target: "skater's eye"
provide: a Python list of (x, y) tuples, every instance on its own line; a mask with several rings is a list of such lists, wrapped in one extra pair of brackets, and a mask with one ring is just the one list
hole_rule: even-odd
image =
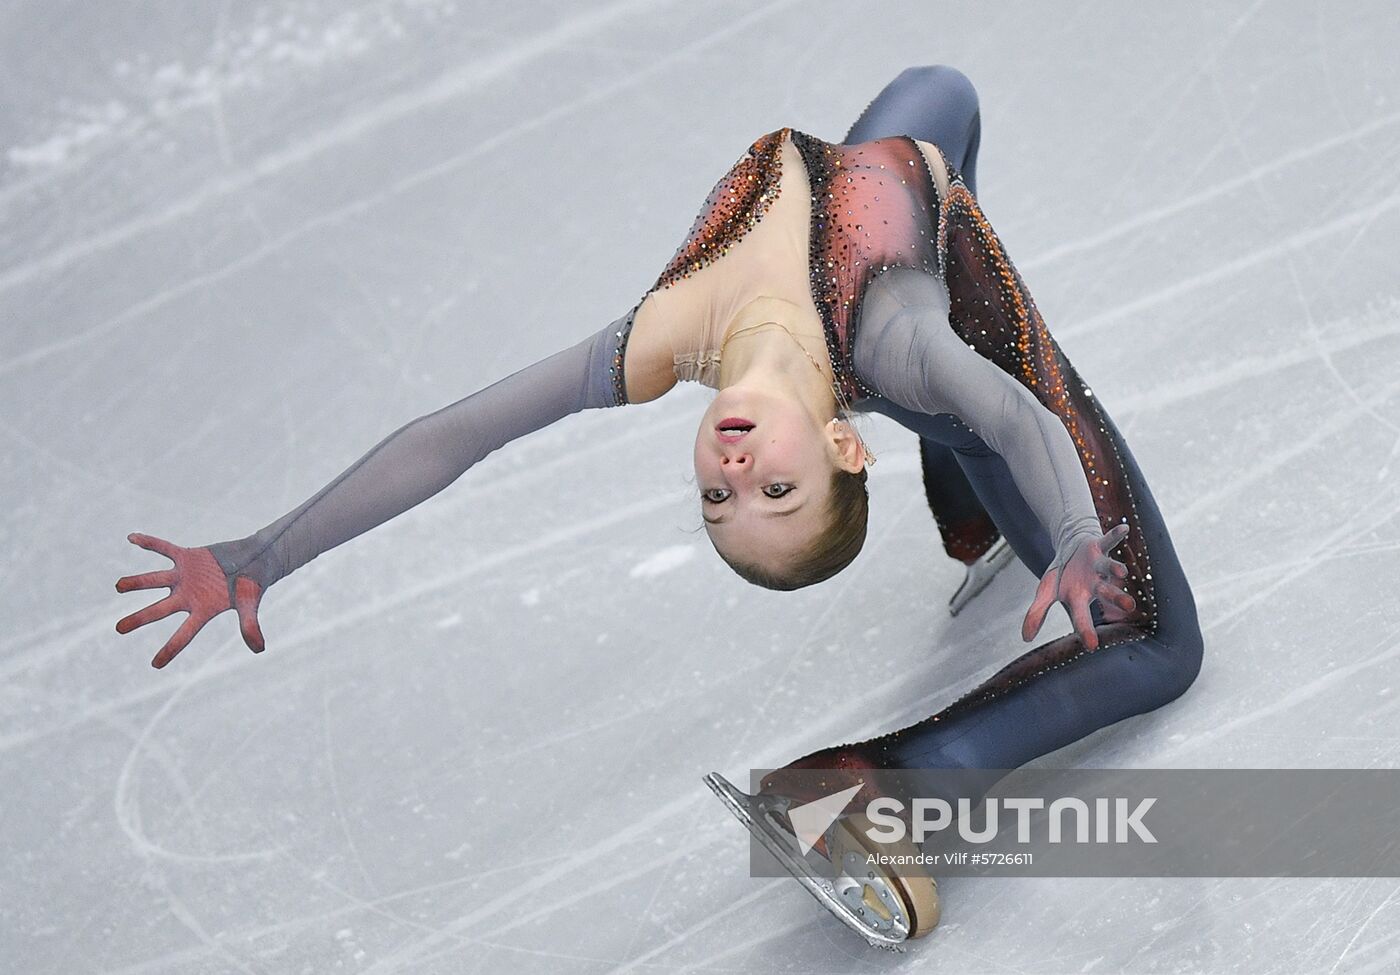
[(780, 498), (794, 490), (794, 485), (779, 482), (764, 486), (762, 490), (765, 495), (770, 498)]
[(712, 503), (720, 503), (727, 499), (731, 493), (730, 489), (718, 488), (712, 488), (701, 491), (702, 500)]

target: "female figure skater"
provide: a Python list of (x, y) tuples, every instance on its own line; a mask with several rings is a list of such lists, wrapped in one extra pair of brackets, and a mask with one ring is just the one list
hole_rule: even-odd
[[(971, 566), (991, 558), (999, 535), (1041, 580), (1021, 630), (1029, 642), (1056, 601), (1066, 606), (1075, 631), (1029, 651), (944, 711), (902, 731), (809, 755), (764, 781), (764, 799), (791, 803), (802, 789), (785, 773), (828, 768), (834, 788), (853, 781), (877, 789), (870, 772), (900, 768), (1011, 769), (1120, 719), (1158, 707), (1180, 695), (1195, 677), (1203, 649), (1192, 596), (1147, 483), (1107, 414), (1055, 344), (975, 197), (975, 171), (980, 125), (976, 93), (966, 77), (946, 66), (907, 69), (878, 95), (840, 145), (786, 127), (759, 138), (714, 189), (685, 241), (652, 287), (627, 314), (592, 336), (395, 432), (298, 508), (247, 538), (189, 549), (140, 533), (131, 542), (170, 557), (174, 567), (119, 579), (117, 591), (169, 588), (169, 595), (119, 621), (121, 634), (180, 611), (190, 614), (152, 660), (163, 668), (213, 616), (233, 608), (250, 650), (265, 648), (256, 610), (268, 586), (319, 554), (424, 501), (503, 444), (581, 410), (650, 401), (687, 379), (719, 390), (701, 419), (693, 454), (706, 530), (718, 554), (745, 579), (768, 588), (791, 590), (827, 579), (853, 560), (865, 538), (867, 450), (849, 419), (853, 409), (882, 412), (921, 436), (926, 489), (948, 553)], [(932, 880), (906, 877), (855, 890), (855, 898), (898, 898), (873, 920), (828, 899), (826, 905), (872, 940), (888, 943), (928, 933), (939, 913)]]

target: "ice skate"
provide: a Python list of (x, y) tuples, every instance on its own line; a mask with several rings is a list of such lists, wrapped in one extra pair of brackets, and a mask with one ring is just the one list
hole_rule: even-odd
[(965, 578), (950, 600), (949, 607), (950, 615), (955, 616), (977, 595), (987, 587), (995, 576), (1014, 559), (1014, 554), (1005, 538), (1000, 538), (989, 550), (967, 567)]
[(814, 803), (766, 792), (748, 796), (717, 773), (705, 776), (706, 783), (751, 833), (826, 909), (876, 947), (900, 951), (905, 941), (926, 935), (938, 924), (940, 913), (936, 882), (917, 866), (902, 863), (897, 867), (869, 861), (870, 855), (907, 856), (920, 853), (908, 839), (896, 843), (878, 844), (865, 834), (870, 823), (863, 814), (837, 815), (819, 836), (806, 835), (800, 819), (796, 828), (791, 813)]

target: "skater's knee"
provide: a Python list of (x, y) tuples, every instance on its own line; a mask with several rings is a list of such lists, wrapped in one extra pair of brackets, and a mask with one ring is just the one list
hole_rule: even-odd
[(1174, 697), (1184, 693), (1196, 679), (1202, 666), (1204, 649), (1204, 640), (1193, 595), (1185, 579), (1168, 559), (1158, 566), (1161, 586), (1158, 604), (1159, 616), (1158, 636), (1166, 645), (1171, 653)]
[(908, 67), (895, 80), (896, 85), (910, 85), (926, 91), (936, 91), (939, 101), (959, 104), (970, 115), (978, 111), (978, 97), (976, 89), (966, 75), (954, 67), (940, 64)]
[(1203, 639), (1198, 624), (1176, 627), (1170, 635), (1156, 641), (1152, 657), (1155, 689), (1162, 705), (1184, 694), (1195, 681), (1201, 669), (1203, 658)]
[(1173, 669), (1176, 678), (1174, 688), (1176, 692), (1173, 696), (1180, 696), (1194, 683), (1202, 667), (1204, 642), (1199, 626), (1193, 623), (1187, 630), (1185, 635), (1177, 640), (1174, 650), (1175, 665)]

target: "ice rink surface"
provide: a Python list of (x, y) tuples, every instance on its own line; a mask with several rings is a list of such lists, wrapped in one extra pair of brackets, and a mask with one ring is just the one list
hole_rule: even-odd
[(982, 94), (981, 199), (1055, 334), (1125, 432), (1164, 511), (1202, 610), (1208, 657), (1187, 696), (1049, 756), (1045, 764), (1159, 767), (1389, 767), (1400, 760), (1400, 298), (1400, 22), (1391, 3), (1005, 4), (328, 2), (127, 4), (10, 0), (0, 16), (0, 409), (4, 618), (0, 664), (0, 969), (38, 973), (1381, 972), (1400, 968), (1400, 883), (1395, 880), (945, 880), (943, 926), (902, 957), (867, 948), (789, 881), (749, 879), (746, 835), (700, 783), (912, 723), (1013, 658), (1034, 580), (1017, 565), (954, 621), (944, 607), (962, 569), (944, 556), (921, 492), (915, 436), (880, 418), (864, 427), (882, 462), (872, 474), (871, 540), (836, 579), (794, 594), (759, 591), (728, 572), (700, 533), (689, 460), (694, 424), (710, 393), (693, 384), (649, 405), (584, 414), (510, 446), (419, 509), (322, 558), (272, 589), (262, 607), (267, 653), (250, 655), (224, 615), (164, 672), (147, 666), (176, 619), (118, 638), (112, 623), (148, 600), (112, 592), (117, 576), (165, 564), (123, 540), (134, 529), (194, 545), (245, 535), (299, 503), (386, 433), (594, 331), (632, 306), (667, 262), (713, 183), (758, 135), (788, 125), (832, 141), (903, 66), (947, 62), (968, 73)]

